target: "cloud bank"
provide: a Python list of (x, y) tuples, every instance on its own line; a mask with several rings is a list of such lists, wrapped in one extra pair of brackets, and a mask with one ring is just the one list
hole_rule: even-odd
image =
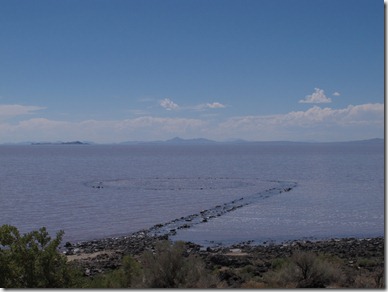
[(253, 127), (257, 128), (278, 126), (285, 127), (295, 126), (304, 127), (311, 127), (317, 125), (332, 125), (343, 126), (359, 124), (370, 125), (379, 125), (383, 126), (384, 112), (384, 105), (379, 103), (375, 104), (351, 105), (343, 109), (322, 108), (318, 106), (314, 106), (306, 111), (294, 111), (286, 114), (257, 116), (245, 116), (232, 118), (222, 124), (224, 127), (241, 128), (248, 128)]
[(7, 119), (13, 117), (25, 115), (33, 114), (37, 111), (45, 109), (45, 107), (33, 106), (26, 106), (17, 104), (7, 105), (5, 104), (1, 105), (0, 103), (0, 119)]
[[(376, 103), (350, 105), (344, 108), (336, 109), (315, 105), (304, 111), (293, 111), (283, 114), (270, 115), (240, 116), (223, 119), (189, 118), (173, 118), (145, 116), (121, 120), (87, 120), (79, 122), (59, 121), (38, 117), (11, 123), (10, 121), (14, 116), (34, 113), (44, 108), (32, 106), (12, 106), (0, 105), (0, 114), (3, 118), (0, 122), (0, 142), (45, 141), (67, 141), (71, 140), (94, 141), (100, 143), (105, 143), (142, 140), (140, 141), (165, 140), (177, 136), (184, 138), (192, 138), (201, 137), (223, 141), (232, 138), (261, 141), (270, 140), (289, 140), (298, 141), (305, 140), (328, 141), (338, 141), (364, 139), (384, 136), (384, 104)], [(216, 102), (210, 105), (217, 106)]]
[(220, 124), (220, 131), (240, 133), (240, 137), (262, 140), (280, 140), (278, 139), (297, 140), (338, 141), (379, 137), (383, 137), (384, 119), (384, 105), (377, 103), (375, 104), (351, 105), (342, 109), (333, 109), (328, 107), (322, 108), (316, 105), (305, 111), (293, 111), (285, 114), (271, 115), (233, 117)]

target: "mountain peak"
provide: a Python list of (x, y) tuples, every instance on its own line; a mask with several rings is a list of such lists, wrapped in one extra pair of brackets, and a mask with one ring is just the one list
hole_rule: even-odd
[(175, 137), (171, 139), (164, 141), (167, 143), (178, 143), (176, 144), (187, 143), (204, 144), (211, 143), (215, 143), (215, 141), (210, 140), (203, 138), (185, 139), (183, 139), (179, 137)]

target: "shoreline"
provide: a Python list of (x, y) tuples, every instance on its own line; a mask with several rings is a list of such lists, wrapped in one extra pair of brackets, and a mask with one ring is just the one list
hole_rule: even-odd
[[(357, 263), (357, 258), (376, 258), (384, 263), (385, 241), (384, 235), (379, 237), (357, 238), (353, 237), (343, 238), (334, 238), (322, 240), (291, 240), (280, 243), (270, 242), (266, 244), (256, 244), (252, 241), (247, 241), (235, 244), (206, 247), (190, 242), (185, 242), (185, 252), (187, 255), (192, 254), (201, 257), (209, 268), (219, 265), (229, 267), (239, 267), (250, 265), (253, 259), (260, 260), (263, 264), (260, 268), (263, 274), (270, 269), (271, 264), (274, 259), (285, 257), (290, 257), (295, 251), (306, 251), (329, 254), (344, 260), (350, 268), (360, 269)], [(130, 234), (127, 236), (106, 238), (98, 240), (82, 241), (74, 244), (66, 242), (63, 248), (62, 253), (66, 256), (68, 261), (73, 263), (80, 268), (84, 272), (84, 276), (92, 276), (110, 271), (120, 267), (122, 259), (125, 255), (130, 255), (135, 258), (139, 256), (146, 250), (154, 251), (155, 245), (159, 240), (169, 240), (168, 235), (156, 236), (151, 236), (144, 230)]]

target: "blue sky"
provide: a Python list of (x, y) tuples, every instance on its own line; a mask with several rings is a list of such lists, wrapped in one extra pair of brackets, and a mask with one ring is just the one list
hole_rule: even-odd
[(0, 142), (88, 140), (103, 143), (137, 140), (163, 140), (178, 136), (185, 138), (203, 137), (216, 140), (241, 139), (261, 141), (276, 140), (309, 141), (338, 141), (384, 137), (384, 2), (375, 0), (125, 0), (66, 0), (58, 1), (0, 0)]

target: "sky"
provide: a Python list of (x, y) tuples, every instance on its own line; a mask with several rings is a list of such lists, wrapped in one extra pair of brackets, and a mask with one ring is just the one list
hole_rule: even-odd
[(384, 2), (379, 0), (105, 0), (0, 0), (0, 143), (12, 143), (28, 141), (93, 141), (99, 143), (115, 143), (125, 141), (143, 141), (166, 140), (177, 136), (188, 139), (201, 137), (218, 141), (241, 139), (252, 141), (339, 141), (384, 138)]

